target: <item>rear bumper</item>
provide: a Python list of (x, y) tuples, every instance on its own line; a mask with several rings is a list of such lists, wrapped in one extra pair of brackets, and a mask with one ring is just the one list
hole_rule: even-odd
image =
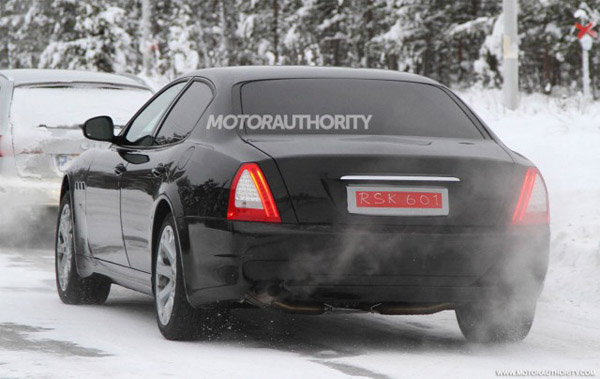
[(200, 218), (186, 218), (183, 223), (185, 236), (182, 240), (184, 272), (188, 297), (191, 303), (196, 306), (217, 301), (238, 300), (257, 288), (274, 285), (281, 288), (286, 297), (296, 302), (319, 302), (333, 305), (389, 303), (467, 303), (516, 292), (530, 298), (539, 296), (548, 266), (549, 242), (549, 226), (497, 228), (439, 228), (339, 226), (267, 224), (244, 222), (228, 222), (204, 220)]

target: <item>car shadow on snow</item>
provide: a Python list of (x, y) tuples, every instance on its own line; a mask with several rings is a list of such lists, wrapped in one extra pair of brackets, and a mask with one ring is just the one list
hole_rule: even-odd
[[(267, 309), (233, 309), (225, 333), (214, 337), (211, 341), (193, 342), (217, 348), (224, 345), (255, 349), (269, 349), (289, 353), (293, 353), (346, 375), (383, 379), (387, 379), (387, 376), (345, 361), (339, 362), (340, 358), (350, 358), (371, 353), (420, 354), (441, 351), (452, 354), (467, 355), (478, 348), (466, 342), (458, 330), (449, 330), (445, 326), (436, 327), (435, 322), (422, 322), (418, 318), (426, 316), (387, 316), (364, 314), (327, 314), (319, 316), (295, 315)], [(123, 314), (118, 317), (130, 317), (137, 322), (143, 322), (151, 325), (157, 338), (161, 338), (155, 324), (155, 316), (151, 297), (139, 296), (134, 299), (119, 290), (116, 297), (112, 295), (105, 307), (109, 307), (111, 312), (115, 311)]]
[[(468, 353), (472, 346), (464, 340), (457, 327), (449, 330), (447, 326), (440, 325), (439, 329), (434, 321), (424, 321), (425, 316), (386, 316), (362, 313), (341, 314), (331, 313), (318, 316), (289, 314), (269, 309), (233, 309), (225, 332), (206, 343), (222, 343), (240, 346), (267, 348), (309, 356), (317, 359), (349, 357), (362, 354), (366, 351), (375, 352), (398, 352), (413, 353), (439, 351), (462, 353)], [(155, 319), (152, 298), (114, 287), (118, 291), (113, 293), (104, 307), (109, 307), (111, 311), (123, 313), (123, 317), (134, 317), (138, 322), (151, 323), (154, 327)]]
[(442, 328), (438, 329), (412, 319), (420, 316), (387, 316), (364, 314), (328, 314), (317, 316), (293, 315), (270, 310), (234, 310), (230, 323), (230, 331), (226, 332), (218, 340), (241, 343), (258, 344), (264, 347), (303, 354), (319, 358), (336, 358), (353, 356), (362, 354), (366, 351), (375, 352), (384, 352), (388, 351), (412, 353), (441, 350), (448, 352), (454, 350), (460, 351), (467, 350), (469, 345), (462, 337), (457, 329), (456, 333), (449, 333)]

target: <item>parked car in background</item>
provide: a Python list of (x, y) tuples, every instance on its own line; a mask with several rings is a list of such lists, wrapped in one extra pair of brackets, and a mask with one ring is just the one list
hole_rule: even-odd
[(102, 114), (112, 117), (117, 127), (126, 123), (142, 104), (152, 96), (152, 91), (140, 78), (104, 73), (64, 70), (13, 69), (0, 71), (0, 191), (13, 201), (24, 200), (27, 205), (58, 205), (61, 179), (64, 172), (75, 158), (84, 151), (93, 147), (102, 147), (108, 144), (92, 142), (83, 138), (80, 127), (91, 116)]

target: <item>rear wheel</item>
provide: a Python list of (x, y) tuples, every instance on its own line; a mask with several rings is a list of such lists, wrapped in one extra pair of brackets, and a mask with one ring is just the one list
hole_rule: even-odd
[(456, 309), (457, 320), (461, 331), (468, 341), (480, 343), (494, 343), (521, 342), (528, 334), (532, 326), (534, 320), (536, 304), (536, 300), (524, 300), (520, 301), (512, 300), (496, 303), (478, 303), (465, 306)]
[(207, 308), (196, 309), (191, 306), (187, 299), (183, 279), (183, 273), (177, 233), (172, 215), (167, 215), (160, 229), (155, 246), (153, 273), (153, 287), (157, 322), (162, 335), (169, 340), (186, 340), (209, 339), (219, 334), (227, 319), (227, 309)]
[(101, 304), (105, 302), (110, 292), (111, 282), (106, 278), (95, 275), (85, 278), (80, 277), (76, 268), (74, 242), (74, 231), (73, 214), (69, 192), (67, 191), (62, 197), (59, 209), (59, 214), (55, 242), (55, 269), (57, 290), (60, 298), (65, 304)]

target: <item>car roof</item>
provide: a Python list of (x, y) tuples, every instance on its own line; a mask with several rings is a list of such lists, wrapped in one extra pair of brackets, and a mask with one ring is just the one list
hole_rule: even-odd
[(234, 67), (210, 68), (194, 71), (182, 76), (187, 77), (197, 76), (204, 77), (212, 81), (216, 84), (233, 84), (247, 81), (277, 79), (308, 78), (324, 79), (328, 78), (351, 79), (392, 80), (417, 82), (422, 83), (439, 85), (439, 83), (425, 77), (419, 75), (391, 70), (374, 69), (331, 67), (309, 66), (236, 66)]
[(62, 83), (96, 83), (123, 86), (127, 86), (150, 89), (141, 79), (131, 76), (122, 75), (99, 72), (72, 70), (36, 69), (8, 69), (6, 70), (0, 70), (0, 75), (13, 82), (15, 86), (26, 85)]

